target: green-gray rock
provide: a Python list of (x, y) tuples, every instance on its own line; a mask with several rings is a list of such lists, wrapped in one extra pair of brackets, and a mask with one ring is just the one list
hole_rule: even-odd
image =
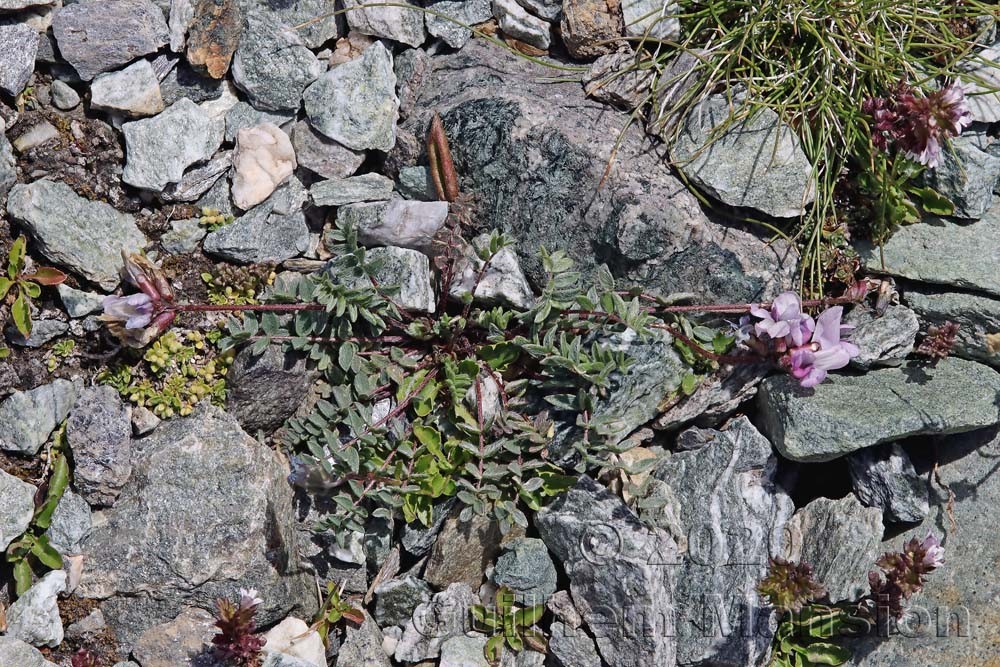
[(904, 291), (904, 300), (926, 323), (938, 325), (950, 320), (960, 326), (952, 354), (1000, 367), (1000, 300), (973, 294), (940, 291), (924, 288), (910, 287)]
[(55, 663), (45, 660), (42, 653), (30, 645), (20, 640), (6, 636), (0, 636), (0, 664), (21, 667), (60, 667)]
[[(902, 227), (885, 243), (881, 255), (879, 248), (865, 243), (858, 244), (859, 254), (870, 271), (923, 282), (950, 286), (1000, 296), (1000, 234), (1000, 208), (993, 206), (978, 222), (962, 224), (928, 216), (923, 222)], [(881, 261), (884, 253), (884, 267)]]
[(905, 532), (889, 534), (878, 547), (878, 552), (898, 552), (911, 537), (922, 541), (930, 532), (943, 543), (945, 564), (929, 575), (925, 587), (904, 606), (904, 617), (885, 637), (880, 633), (843, 643), (854, 653), (853, 667), (908, 667), (912, 665), (971, 666), (989, 665), (997, 656), (996, 638), (1000, 636), (1000, 619), (996, 612), (996, 602), (1000, 597), (1000, 579), (993, 575), (1000, 544), (995, 508), (1000, 506), (1000, 478), (997, 474), (997, 463), (1000, 458), (1000, 426), (971, 433), (935, 438), (933, 452), (917, 469), (925, 478), (935, 468), (935, 483), (929, 485), (931, 511), (923, 523)]
[(28, 528), (34, 513), (34, 496), (37, 489), (32, 485), (0, 469), (0, 551), (5, 550), (10, 543), (19, 537)]
[(78, 290), (65, 284), (61, 284), (56, 288), (65, 309), (68, 315), (73, 318), (83, 317), (102, 309), (103, 295), (96, 293)]
[(860, 353), (850, 361), (852, 365), (862, 369), (867, 369), (873, 366), (886, 366), (899, 365), (912, 351), (919, 325), (917, 317), (913, 311), (902, 305), (890, 305), (880, 317), (872, 310), (861, 307), (854, 308), (845, 319), (845, 323), (857, 327), (849, 332), (849, 338), (859, 349)]
[(147, 240), (138, 228), (132, 216), (121, 212), (106, 203), (87, 200), (79, 196), (67, 185), (58, 181), (40, 180), (29, 184), (18, 184), (11, 189), (7, 204), (8, 214), (27, 228), (37, 241), (40, 252), (51, 261), (58, 263), (107, 290), (112, 290), (120, 283), (121, 251), (135, 252), (143, 248)]
[(365, 49), (360, 57), (332, 68), (307, 88), (302, 95), (310, 124), (320, 133), (353, 150), (375, 149), (388, 152), (395, 146), (399, 104), (395, 91), (396, 81), (391, 54), (380, 41)]
[(516, 600), (521, 604), (530, 606), (544, 604), (557, 589), (557, 575), (554, 564), (544, 543), (539, 538), (516, 538), (505, 545), (503, 553), (498, 557), (495, 566), (493, 580), (498, 586), (508, 586), (515, 594)]
[(461, 635), (450, 638), (441, 645), (439, 667), (491, 667), (485, 657), (484, 651), (488, 637), (477, 633), (473, 635)]
[(340, 206), (353, 203), (388, 200), (392, 194), (394, 184), (391, 179), (376, 173), (371, 173), (340, 179), (335, 179), (319, 181), (310, 188), (310, 195), (314, 203), (319, 206)]
[(225, 120), (220, 117), (213, 117), (188, 98), (182, 98), (156, 116), (123, 124), (122, 128), (127, 148), (127, 159), (121, 180), (136, 187), (161, 192), (168, 184), (181, 182), (187, 168), (197, 163), (211, 158), (223, 142), (225, 131)]
[(873, 568), (875, 559), (880, 555), (879, 544), (883, 533), (882, 512), (879, 508), (865, 507), (852, 493), (841, 499), (818, 498), (796, 512), (785, 526), (783, 558), (796, 562), (813, 565), (815, 579), (825, 585), (833, 602), (855, 600), (868, 591), (867, 572)]
[(850, 454), (847, 458), (854, 492), (865, 506), (881, 508), (885, 522), (918, 522), (923, 520), (929, 512), (928, 499), (928, 481), (918, 474), (905, 450), (897, 443), (889, 443), (875, 447), (866, 448)]
[(433, 594), (430, 587), (424, 580), (408, 575), (398, 579), (394, 579), (381, 583), (374, 591), (376, 599), (375, 617), (382, 628), (398, 625), (402, 626), (412, 619), (414, 611), (419, 605), (429, 603)]
[[(393, 296), (394, 300), (405, 309), (417, 312), (434, 313), (436, 305), (429, 260), (426, 255), (411, 249), (388, 246), (370, 249), (365, 255), (369, 261), (382, 261), (382, 266), (375, 273), (374, 277), (380, 286), (399, 286), (399, 293)], [(357, 286), (371, 285), (369, 278), (359, 278), (351, 282)]]
[(936, 168), (925, 171), (922, 176), (924, 183), (930, 186), (949, 199), (955, 206), (954, 215), (961, 218), (978, 219), (990, 208), (993, 200), (993, 191), (1000, 180), (1000, 158), (980, 149), (977, 145), (979, 138), (973, 135), (968, 137), (963, 135), (952, 139), (949, 147), (942, 151), (942, 161)]
[(293, 110), (298, 108), (304, 91), (323, 71), (324, 66), (307, 47), (298, 33), (269, 12), (249, 12), (244, 18), (244, 25), (241, 37), (232, 62), (232, 76), (236, 85), (246, 93), (254, 107), (261, 110)]
[(708, 98), (693, 107), (686, 119), (672, 149), (672, 156), (679, 168), (697, 186), (716, 199), (730, 206), (753, 208), (769, 215), (782, 218), (798, 218), (815, 196), (815, 188), (810, 161), (805, 154), (794, 131), (782, 122), (773, 110), (763, 109), (751, 113), (740, 99), (732, 100), (728, 95), (720, 94)]
[(985, 365), (957, 358), (946, 358), (933, 365), (914, 362), (900, 367), (874, 370), (860, 376), (832, 375), (823, 383), (812, 389), (803, 388), (789, 375), (772, 376), (761, 384), (757, 401), (761, 429), (782, 455), (796, 461), (828, 461), (863, 448), (916, 435), (958, 433), (1000, 423), (1000, 373)]
[[(744, 302), (766, 299), (792, 285), (797, 255), (784, 243), (770, 244), (748, 232), (709, 220), (690, 191), (672, 173), (663, 147), (630, 121), (627, 114), (587, 98), (579, 82), (543, 82), (552, 72), (475, 38), (454, 54), (434, 56), (411, 111), (400, 129), (424, 137), (434, 110), (441, 115), (460, 178), (461, 190), (477, 200), (477, 224), (508, 233), (517, 240), (523, 271), (536, 289), (546, 281), (538, 249), (566, 251), (587, 280), (605, 263), (622, 283), (641, 284), (645, 291), (666, 294), (689, 292), (708, 302)], [(604, 172), (612, 154), (615, 158), (610, 172)]]
[(77, 389), (73, 383), (63, 379), (58, 379), (49, 384), (40, 386), (27, 392), (15, 392), (0, 404), (0, 449), (28, 455), (36, 454), (58, 424), (66, 419), (77, 397)]

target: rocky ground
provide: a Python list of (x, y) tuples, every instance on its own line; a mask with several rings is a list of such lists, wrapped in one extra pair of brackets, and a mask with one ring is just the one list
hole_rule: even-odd
[[(662, 127), (627, 122), (649, 85), (640, 71), (618, 76), (632, 56), (609, 40), (654, 29), (665, 40), (679, 29), (672, 21), (650, 22), (663, 3), (530, 0), (463, 0), (426, 3), (429, 13), (392, 6), (360, 8), (334, 17), (335, 0), (0, 0), (0, 259), (24, 233), (33, 265), (59, 266), (70, 278), (33, 299), (31, 336), (17, 333), (8, 298), (0, 317), (10, 355), (0, 361), (0, 550), (30, 531), (46, 536), (63, 567), (35, 567), (30, 590), (16, 597), (13, 563), (0, 565), (0, 667), (68, 666), (82, 648), (102, 667), (210, 667), (216, 600), (255, 589), (267, 667), (484, 667), (487, 634), (470, 630), (470, 606), (491, 603), (497, 586), (543, 603), (547, 653), (506, 651), (505, 667), (630, 667), (767, 664), (775, 618), (755, 590), (771, 555), (809, 562), (836, 602), (865, 594), (875, 558), (931, 530), (945, 545), (946, 561), (889, 636), (848, 640), (855, 665), (989, 665), (1000, 655), (997, 567), (1000, 550), (992, 515), (1000, 496), (1000, 259), (1000, 146), (992, 137), (1000, 103), (977, 97), (974, 124), (931, 178), (956, 205), (956, 215), (904, 227), (881, 249), (857, 242), (860, 260), (885, 287), (877, 307), (857, 306), (848, 314), (861, 355), (813, 391), (761, 366), (727, 369), (678, 400), (684, 365), (672, 346), (661, 341), (630, 348), (639, 369), (618, 380), (605, 406), (634, 459), (657, 459), (631, 495), (621, 479), (586, 476), (507, 535), (486, 518), (460, 519), (454, 501), (436, 505), (430, 528), (377, 517), (345, 542), (313, 527), (325, 500), (291, 485), (282, 424), (316, 403), (316, 369), (274, 344), (261, 355), (217, 352), (208, 337), (220, 318), (188, 312), (147, 352), (122, 348), (97, 318), (104, 295), (123, 292), (121, 251), (143, 251), (160, 264), (183, 302), (247, 303), (282, 281), (326, 266), (325, 236), (334, 220), (351, 221), (403, 289), (399, 298), (408, 309), (433, 312), (435, 268), (417, 231), (442, 229), (450, 207), (438, 198), (428, 166), (426, 136), (434, 113), (441, 116), (459, 177), (467, 236), (502, 229), (518, 242), (493, 276), (496, 299), (526, 309), (546, 282), (539, 249), (564, 249), (588, 277), (605, 264), (617, 279), (658, 295), (685, 293), (707, 302), (762, 302), (796, 285), (796, 249), (742, 218), (796, 219), (810, 200), (809, 163), (789, 129), (767, 114), (699, 151), (729, 108), (724, 97), (707, 97), (668, 149)], [(330, 581), (364, 614), (331, 630), (327, 647), (310, 627)], [(44, 531), (34, 527), (49, 487), (54, 447), (72, 460), (71, 482)], [(912, 352), (929, 328), (950, 321), (961, 325), (951, 356), (932, 364)], [(511, 51), (576, 68), (557, 72)]]

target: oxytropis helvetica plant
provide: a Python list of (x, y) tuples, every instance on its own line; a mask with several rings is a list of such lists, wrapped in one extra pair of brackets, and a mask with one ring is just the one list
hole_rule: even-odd
[(759, 584), (758, 591), (779, 613), (779, 625), (776, 632), (771, 664), (776, 667), (811, 667), (821, 665), (841, 665), (851, 658), (850, 650), (835, 642), (841, 638), (888, 632), (889, 624), (902, 618), (905, 612), (904, 603), (923, 588), (927, 575), (944, 564), (944, 549), (930, 532), (922, 541), (915, 537), (904, 544), (901, 552), (884, 553), (874, 564), (880, 569), (868, 573), (870, 592), (859, 600), (829, 604), (826, 587), (815, 579), (810, 564), (790, 562), (779, 558), (771, 559), (768, 574)]

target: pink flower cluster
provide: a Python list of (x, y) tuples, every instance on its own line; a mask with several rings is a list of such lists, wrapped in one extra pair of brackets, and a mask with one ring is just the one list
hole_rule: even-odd
[(958, 84), (950, 83), (926, 95), (919, 93), (905, 83), (901, 83), (886, 97), (869, 98), (862, 106), (862, 111), (873, 119), (872, 138), (873, 144), (881, 150), (887, 150), (895, 144), (906, 157), (928, 167), (934, 168), (940, 164), (942, 145), (946, 139), (957, 136), (972, 122), (971, 114), (967, 106), (964, 92)]
[[(843, 339), (843, 333), (854, 327), (841, 324), (843, 306), (830, 307), (815, 319), (803, 312), (799, 296), (793, 292), (785, 292), (774, 299), (769, 309), (757, 305), (752, 306), (750, 312), (758, 321), (752, 325), (754, 335), (746, 343), (751, 347), (765, 350), (769, 356), (777, 356), (779, 365), (787, 369), (805, 388), (814, 387), (825, 379), (828, 371), (845, 367), (851, 359), (860, 353), (858, 347)], [(750, 319), (745, 317), (741, 322), (744, 335), (749, 337)]]

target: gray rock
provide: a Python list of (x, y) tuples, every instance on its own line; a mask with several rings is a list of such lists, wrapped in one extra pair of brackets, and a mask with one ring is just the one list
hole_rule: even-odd
[(90, 505), (79, 495), (67, 489), (61, 498), (52, 516), (51, 523), (47, 533), (50, 543), (60, 554), (69, 555), (81, 553), (82, 544), (90, 534), (92, 525), (92, 518)]
[(271, 0), (238, 0), (245, 14), (256, 11), (267, 15), (289, 27), (297, 27), (296, 32), (305, 44), (312, 49), (320, 48), (325, 42), (338, 36), (337, 17), (334, 13), (338, 8), (334, 0), (294, 0), (278, 2)]
[(263, 123), (269, 123), (280, 126), (294, 120), (295, 112), (287, 111), (266, 111), (258, 110), (249, 104), (241, 101), (234, 105), (226, 114), (226, 132), (225, 137), (227, 142), (235, 142), (237, 133), (241, 129), (255, 127)]
[[(203, 76), (192, 69), (185, 61), (181, 61), (177, 66), (172, 68), (161, 80), (160, 89), (165, 105), (170, 106), (182, 99), (188, 99), (193, 102), (200, 103), (217, 100), (223, 97), (228, 84), (223, 80), (218, 80)], [(154, 71), (156, 66), (154, 62)]]
[(860, 376), (833, 376), (814, 390), (803, 390), (791, 376), (782, 375), (769, 378), (762, 383), (757, 400), (761, 429), (782, 455), (795, 461), (828, 461), (866, 447), (915, 435), (958, 433), (984, 427), (1000, 421), (1000, 403), (996, 400), (1000, 389), (1000, 373), (979, 363), (948, 357), (934, 366), (909, 364), (902, 367), (874, 370)]
[[(379, 285), (387, 287), (396, 286), (400, 288), (398, 295), (392, 297), (394, 301), (404, 308), (417, 312), (433, 313), (436, 307), (434, 291), (432, 287), (430, 265), (427, 256), (413, 250), (391, 246), (371, 249), (365, 254), (369, 260), (385, 262), (375, 274), (375, 278)], [(356, 285), (371, 285), (368, 278), (359, 278), (353, 281)]]
[[(500, 303), (510, 307), (528, 309), (534, 302), (535, 297), (521, 268), (519, 260), (513, 248), (504, 248), (492, 257), (475, 290), (475, 297), (477, 301), (488, 304)], [(467, 254), (457, 262), (450, 287), (450, 297), (460, 299), (471, 292), (482, 269), (484, 261), (469, 248)], [(488, 245), (489, 236), (481, 235), (473, 241), (474, 250), (479, 251)]]
[(623, 0), (621, 5), (626, 35), (637, 37), (645, 37), (655, 40), (677, 41), (680, 36), (680, 19), (675, 15), (681, 12), (677, 0)]
[(533, 14), (550, 22), (556, 22), (561, 18), (562, 10), (562, 3), (557, 0), (521, 0), (520, 4)]
[(139, 664), (131, 661), (126, 661), (122, 662), (114, 663), (113, 667), (141, 667)]
[(402, 635), (397, 644), (394, 656), (397, 661), (416, 662), (438, 657), (443, 643), (452, 637), (464, 635), (469, 629), (470, 608), (474, 603), (474, 595), (468, 585), (463, 583), (450, 584), (447, 589), (434, 595), (431, 602), (419, 605), (415, 610), (412, 618), (407, 621)]
[(454, 499), (433, 505), (431, 523), (427, 528), (417, 523), (404, 525), (401, 536), (401, 542), (405, 550), (414, 556), (420, 557), (426, 554), (432, 547), (445, 522), (448, 518), (457, 501)]
[(866, 370), (874, 366), (888, 366), (901, 364), (912, 351), (917, 333), (920, 325), (916, 314), (906, 306), (890, 305), (881, 316), (877, 316), (872, 310), (856, 306), (845, 319), (845, 323), (858, 327), (849, 333), (849, 338), (860, 349), (860, 354), (850, 361), (853, 366)]
[(45, 660), (43, 654), (27, 643), (8, 636), (0, 636), (0, 664), (21, 667), (60, 667), (55, 663)]
[(210, 608), (218, 597), (235, 599), (240, 588), (254, 588), (263, 600), (256, 617), (262, 627), (285, 618), (292, 610), (310, 617), (315, 610), (313, 578), (298, 566), (298, 543), (287, 470), (272, 451), (245, 434), (232, 416), (207, 405), (189, 417), (167, 421), (142, 441), (134, 460), (132, 477), (104, 522), (96, 526), (84, 546), (84, 573), (76, 595), (105, 600), (101, 608), (122, 645), (128, 647), (149, 628), (172, 619), (186, 606)]
[(160, 90), (159, 81), (149, 61), (142, 58), (122, 70), (96, 77), (91, 84), (91, 108), (119, 113), (135, 117), (153, 116), (164, 109), (164, 103)]
[(500, 28), (506, 35), (542, 50), (548, 50), (551, 41), (550, 30), (550, 23), (531, 14), (515, 0), (493, 0), (493, 13), (499, 23)]
[(448, 46), (458, 49), (462, 48), (472, 36), (472, 30), (464, 26), (473, 26), (492, 19), (491, 0), (446, 0), (441, 2), (436, 2), (428, 7), (433, 11), (441, 14), (445, 17), (425, 14), (425, 23), (428, 34), (443, 40)]
[(207, 208), (217, 211), (221, 214), (227, 216), (232, 215), (234, 216), (240, 212), (236, 211), (231, 199), (229, 179), (221, 178), (196, 202), (196, 207), (201, 208)]
[(858, 244), (859, 254), (871, 272), (882, 273), (928, 283), (957, 287), (964, 290), (983, 292), (1000, 297), (1000, 273), (994, 269), (1000, 258), (1000, 207), (995, 206), (985, 213), (979, 222), (961, 224), (927, 216), (922, 222), (901, 227), (883, 245), (883, 253), (878, 247), (863, 243)]
[(19, 10), (30, 7), (36, 7), (53, 4), (55, 0), (0, 0), (0, 11), (5, 12)]
[(81, 2), (66, 6), (54, 15), (52, 27), (62, 58), (69, 62), (83, 80), (90, 81), (98, 74), (115, 69), (147, 54), (154, 52), (169, 42), (169, 30), (163, 12), (150, 0), (105, 0), (99, 3)]
[(492, 580), (499, 586), (506, 586), (515, 592), (515, 597), (518, 602), (527, 606), (542, 604), (557, 590), (557, 575), (554, 564), (543, 542), (535, 538), (518, 538), (504, 545), (504, 551), (497, 559)]
[(815, 579), (826, 586), (831, 601), (855, 600), (869, 591), (867, 573), (874, 568), (874, 561), (880, 554), (879, 547), (883, 532), (882, 510), (865, 506), (852, 494), (838, 500), (818, 498), (796, 512), (788, 522), (785, 531), (784, 558), (799, 563), (807, 563), (813, 566)]
[(70, 624), (65, 631), (65, 637), (69, 639), (90, 639), (107, 628), (101, 609), (95, 609), (86, 616), (78, 621)]
[(349, 177), (360, 167), (366, 157), (363, 151), (353, 151), (339, 143), (325, 137), (317, 132), (305, 121), (299, 121), (293, 126), (291, 134), (293, 146), (299, 165), (325, 178), (336, 179)]
[(672, 150), (672, 157), (682, 172), (698, 187), (716, 199), (731, 206), (752, 208), (772, 216), (782, 218), (798, 218), (815, 196), (811, 165), (793, 129), (782, 123), (774, 111), (763, 109), (747, 117), (749, 107), (740, 99), (730, 100), (727, 95), (719, 94), (708, 98), (694, 106), (685, 119)]
[(396, 7), (364, 6), (368, 4), (360, 0), (345, 0), (344, 7), (351, 10), (346, 12), (347, 23), (350, 28), (363, 34), (378, 37), (383, 37), (415, 47), (420, 46), (426, 38), (423, 13), (415, 9)]
[(989, 123), (1000, 121), (1000, 95), (997, 91), (997, 85), (1000, 81), (996, 65), (1000, 63), (1000, 45), (993, 45), (988, 48), (977, 50), (973, 57), (960, 64), (960, 69), (964, 71), (962, 86), (966, 94), (966, 104), (974, 121)]
[(366, 48), (360, 57), (332, 68), (308, 87), (302, 95), (310, 124), (323, 135), (355, 150), (373, 149), (388, 151), (395, 146), (399, 104), (395, 91), (396, 82), (391, 53), (378, 41)]
[(137, 436), (145, 435), (151, 432), (163, 421), (151, 411), (143, 406), (138, 406), (132, 408), (132, 422), (133, 434)]
[(160, 241), (165, 251), (171, 254), (182, 254), (193, 253), (198, 249), (198, 245), (207, 234), (207, 229), (200, 222), (198, 218), (176, 220), (171, 222), (171, 230), (162, 235)]
[(564, 566), (574, 601), (596, 636), (599, 652), (610, 667), (622, 667), (646, 664), (674, 664), (677, 657), (677, 634), (675, 625), (672, 568), (665, 568), (664, 564), (677, 563), (678, 548), (672, 537), (663, 529), (645, 527), (622, 501), (588, 477), (583, 475), (573, 488), (558, 497), (535, 516), (535, 525), (549, 549)]
[(170, 0), (168, 18), (169, 40), (170, 50), (176, 53), (183, 53), (187, 40), (187, 32), (194, 19), (196, 0)]
[[(190, 99), (182, 98), (155, 117), (123, 124), (122, 128), (125, 138), (128, 156), (121, 178), (127, 183), (136, 187), (157, 191), (163, 190), (167, 184), (181, 182), (186, 168), (196, 163), (211, 158), (224, 139), (224, 120), (213, 118)], [(178, 137), (184, 137), (185, 141), (178, 141)]]
[(227, 408), (240, 422), (246, 432), (255, 433), (259, 430), (270, 432), (279, 427), (288, 417), (292, 416), (307, 395), (311, 386), (318, 376), (316, 372), (308, 369), (304, 359), (291, 353), (286, 353), (282, 345), (272, 344), (260, 355), (252, 355), (249, 347), (240, 350), (227, 374)]
[(486, 660), (484, 651), (487, 641), (487, 636), (477, 633), (472, 635), (461, 635), (450, 638), (441, 644), (439, 667), (490, 667), (490, 663)]
[(47, 573), (33, 585), (11, 605), (6, 614), (7, 625), (6, 630), (8, 637), (18, 639), (34, 646), (56, 647), (63, 642), (64, 632), (58, 606), (58, 594), (66, 591), (66, 571), (56, 570)]
[[(306, 660), (281, 653), (273, 652), (265, 652), (266, 657), (260, 667), (316, 667), (314, 663)], [(361, 663), (366, 667), (368, 663)], [(381, 663), (377, 663), (378, 667), (381, 667)]]
[(70, 317), (75, 318), (80, 318), (98, 311), (102, 309), (103, 295), (96, 293), (83, 291), (70, 287), (65, 284), (61, 284), (56, 288), (63, 305)]
[(1000, 313), (1000, 300), (972, 294), (945, 292), (911, 285), (904, 292), (905, 302), (916, 311), (921, 320), (930, 325), (938, 325), (950, 320), (960, 326), (952, 352), (956, 356), (977, 360), (1000, 368)]
[(340, 206), (353, 203), (386, 200), (392, 195), (394, 184), (391, 179), (376, 173), (370, 173), (341, 179), (320, 181), (310, 188), (310, 196), (315, 204), (321, 206)]
[(375, 617), (380, 627), (401, 626), (413, 618), (414, 611), (420, 604), (426, 604), (431, 601), (432, 593), (430, 586), (424, 581), (408, 575), (402, 578), (389, 580), (376, 587), (374, 591), (376, 600)]
[(847, 457), (851, 477), (855, 493), (864, 505), (881, 509), (885, 522), (920, 522), (929, 514), (928, 493), (928, 482), (918, 475), (906, 451), (896, 442), (854, 452)]
[(922, 181), (946, 197), (955, 205), (954, 217), (978, 219), (991, 207), (993, 200), (993, 192), (1000, 180), (1000, 157), (989, 154), (976, 146), (976, 137), (959, 136), (951, 140), (949, 147), (943, 150), (941, 163), (937, 167), (925, 171), (922, 176)]
[(7, 25), (0, 25), (0, 89), (9, 95), (16, 96), (23, 91), (33, 73), (38, 45), (38, 34), (35, 29), (24, 23), (14, 23)]
[[(552, 72), (473, 39), (458, 54), (434, 56), (433, 67), (402, 130), (423, 137), (434, 109), (440, 112), (461, 177), (461, 191), (477, 199), (478, 222), (485, 228), (497, 228), (516, 238), (524, 272), (536, 288), (546, 282), (538, 253), (540, 246), (567, 251), (587, 279), (605, 262), (622, 283), (641, 284), (646, 291), (667, 294), (687, 291), (706, 301), (740, 302), (766, 299), (790, 284), (795, 273), (795, 253), (782, 243), (769, 245), (749, 233), (715, 224), (706, 218), (694, 196), (671, 174), (662, 150), (639, 127), (629, 127), (622, 136), (614, 168), (605, 176), (605, 168), (620, 134), (606, 129), (628, 126), (628, 117), (586, 97), (579, 83), (540, 83)], [(491, 84), (500, 77), (504, 86)]]
[(66, 83), (58, 79), (52, 81), (51, 89), (52, 101), (54, 106), (61, 110), (71, 110), (80, 104), (80, 97), (76, 90)]
[(74, 487), (89, 504), (96, 506), (111, 506), (128, 480), (131, 473), (132, 448), (130, 411), (123, 403), (117, 391), (110, 386), (87, 387), (80, 393), (67, 421), (67, 440), (72, 451), (74, 463)]
[(228, 172), (232, 165), (234, 152), (230, 151), (225, 151), (220, 153), (203, 165), (189, 170), (185, 173), (179, 182), (167, 186), (159, 196), (164, 202), (193, 202), (210, 190), (220, 178)]
[(36, 240), (38, 249), (44, 256), (108, 290), (114, 289), (120, 283), (121, 251), (136, 252), (144, 247), (146, 240), (131, 215), (120, 212), (108, 204), (79, 197), (68, 185), (58, 181), (40, 180), (29, 184), (18, 184), (11, 189), (7, 204), (8, 214), (25, 226)]
[(583, 75), (582, 81), (587, 95), (597, 100), (628, 110), (633, 110), (647, 100), (652, 89), (653, 74), (648, 70), (635, 67), (636, 55), (633, 51), (620, 51), (615, 53), (602, 56), (592, 64), (589, 71)]
[(46, 441), (51, 433), (68, 415), (77, 398), (77, 388), (68, 380), (59, 379), (26, 392), (15, 392), (0, 403), (0, 449), (28, 455), (35, 455)]
[(666, 397), (677, 391), (684, 376), (689, 370), (673, 347), (670, 336), (660, 330), (643, 341), (630, 329), (622, 333), (609, 336), (605, 342), (606, 349), (624, 352), (632, 359), (632, 365), (623, 373), (615, 372), (610, 379), (612, 384), (604, 397), (598, 399), (592, 416), (601, 427), (609, 443), (619, 443), (637, 429), (655, 418), (660, 412), (660, 406)]
[(13, 142), (13, 146), (19, 153), (24, 153), (31, 149), (60, 138), (59, 131), (50, 123), (46, 121), (42, 121), (35, 124), (28, 130), (20, 134)]
[(34, 486), (0, 470), (0, 551), (5, 550), (9, 544), (22, 535), (30, 524), (34, 513), (34, 496), (37, 490)]
[(302, 188), (295, 178), (291, 182), (280, 188), (267, 200), (236, 219), (233, 223), (228, 224), (206, 236), (203, 246), (205, 252), (232, 261), (244, 263), (281, 262), (301, 254), (309, 248), (309, 232), (300, 203), (292, 212), (280, 204), (291, 188)]
[[(935, 439), (936, 482), (931, 487), (931, 512), (922, 524), (904, 533), (891, 533), (879, 546), (878, 552), (897, 552), (912, 538), (922, 539), (930, 532), (943, 542), (945, 549), (945, 565), (930, 575), (924, 590), (911, 598), (903, 617), (889, 629), (888, 637), (875, 635), (844, 643), (854, 654), (853, 666), (861, 667), (902, 667), (908, 665), (976, 665), (986, 663), (996, 655), (994, 644), (1000, 624), (993, 614), (994, 602), (1000, 594), (1000, 582), (984, 572), (994, 554), (998, 553), (996, 521), (993, 509), (1000, 500), (1000, 481), (995, 473), (1000, 450), (1000, 428), (992, 427), (982, 431)], [(934, 464), (929, 462), (921, 472), (929, 470)]]
[(443, 589), (454, 583), (464, 583), (473, 590), (478, 590), (483, 580), (486, 567), (495, 557), (499, 551), (501, 535), (498, 524), (490, 518), (475, 514), (467, 521), (462, 521), (456, 512), (446, 520), (429, 554), (424, 573), (424, 579), (433, 586), (439, 589)]
[[(420, 90), (432, 67), (431, 57), (425, 49), (411, 48), (402, 51), (394, 55), (394, 69), (397, 79), (397, 92), (400, 99), (400, 118), (408, 117), (415, 103)], [(488, 20), (492, 14), (488, 0), (484, 8)], [(484, 0), (475, 0), (470, 6), (477, 5)], [(429, 22), (433, 17), (428, 13), (425, 17)], [(393, 169), (387, 169), (387, 173), (391, 173)], [(435, 12), (438, 6), (443, 3), (434, 6)], [(452, 27), (456, 24), (448, 22)]]
[(434, 237), (444, 226), (448, 213), (448, 204), (444, 202), (421, 202), (393, 199), (387, 202), (364, 203), (341, 206), (337, 212), (337, 221), (351, 224), (357, 229), (360, 242), (368, 246), (390, 245), (417, 250), (432, 257), (436, 252)]
[(581, 629), (575, 629), (571, 628), (561, 621), (553, 621), (550, 627), (548, 649), (554, 663), (554, 667), (602, 667), (603, 663), (598, 655), (594, 640)]
[(4, 198), (17, 181), (16, 159), (13, 152), (13, 147), (1, 131), (0, 133), (0, 198)]
[(691, 395), (670, 407), (652, 423), (655, 428), (661, 430), (672, 430), (691, 423), (701, 426), (710, 426), (717, 424), (735, 411), (744, 403), (756, 394), (758, 384), (772, 370), (767, 364), (739, 364), (727, 372), (718, 373), (703, 380)]
[(345, 637), (338, 653), (336, 663), (337, 667), (393, 667), (389, 658), (382, 649), (383, 635), (377, 624), (366, 612), (365, 620), (358, 628), (348, 624), (345, 633)]
[[(768, 557), (780, 555), (784, 528), (794, 509), (790, 497), (777, 481), (777, 461), (770, 444), (745, 417), (736, 418), (722, 430), (689, 429), (677, 438), (682, 450), (660, 461), (649, 479), (643, 505), (643, 520), (670, 533), (683, 554), (676, 568), (670, 569), (677, 583), (673, 598), (676, 609), (678, 664), (752, 665), (766, 659), (771, 641), (768, 605), (761, 600), (756, 590), (759, 580), (767, 573)], [(714, 611), (706, 616), (706, 605)]]
[(397, 188), (404, 198), (425, 201), (432, 201), (437, 199), (429, 169), (425, 166), (418, 166), (414, 167), (405, 167), (399, 170)]
[(29, 348), (39, 348), (54, 339), (64, 334), (69, 328), (68, 324), (60, 319), (52, 318), (44, 316), (33, 320), (31, 332), (28, 337), (24, 337), (13, 325), (9, 326), (5, 332), (9, 341), (18, 346)]
[(218, 667), (219, 663), (211, 654), (211, 639), (219, 632), (214, 625), (215, 617), (210, 613), (202, 609), (187, 607), (171, 621), (149, 628), (138, 638), (132, 652), (143, 667)]
[(254, 107), (264, 110), (298, 109), (304, 89), (323, 72), (323, 66), (303, 42), (300, 35), (274, 17), (264, 13), (251, 13), (244, 17), (244, 28), (232, 65), (232, 76), (237, 86), (247, 94)]

